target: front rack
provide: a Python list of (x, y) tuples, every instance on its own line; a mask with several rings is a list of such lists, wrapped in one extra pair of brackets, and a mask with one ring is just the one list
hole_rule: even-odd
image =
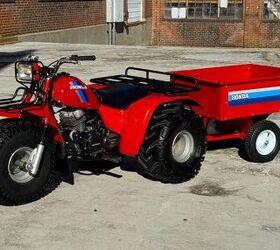
[[(178, 75), (173, 73), (165, 72), (158, 71), (140, 68), (132, 67), (128, 67), (123, 75), (116, 75), (98, 78), (95, 78), (90, 80), (92, 83), (109, 85), (114, 84), (123, 83), (135, 85), (142, 86), (146, 88), (150, 91), (164, 94), (169, 95), (181, 95), (190, 92), (199, 90), (199, 80), (195, 78), (187, 76)], [(151, 78), (152, 74), (164, 76), (169, 76), (169, 80), (164, 80)], [(137, 76), (128, 73), (132, 71), (137, 71), (135, 72), (145, 73), (145, 77)]]
[[(26, 96), (29, 90), (25, 87), (18, 87), (12, 97), (8, 98), (0, 99), (0, 109), (3, 110), (7, 111), (15, 109), (21, 109), (25, 107), (30, 107), (35, 106), (39, 104), (38, 94), (35, 94), (34, 98), (28, 103), (24, 103), (24, 99)], [(22, 93), (19, 92), (22, 91)]]
[[(22, 103), (27, 92), (27, 89), (24, 87), (19, 87), (15, 92), (11, 98), (0, 99), (0, 108), (6, 108), (8, 107), (17, 105)], [(18, 93), (21, 91), (23, 90), (23, 93), (21, 94)]]

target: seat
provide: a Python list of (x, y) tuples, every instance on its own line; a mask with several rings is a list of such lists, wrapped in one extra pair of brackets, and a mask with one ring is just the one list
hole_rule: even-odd
[(141, 98), (145, 97), (148, 93), (148, 92), (144, 87), (133, 85), (121, 83), (117, 84), (113, 84), (105, 87), (106, 88), (100, 89), (93, 89), (94, 93), (96, 93), (97, 96), (100, 102), (105, 105), (113, 107), (122, 109), (127, 107), (134, 102)]

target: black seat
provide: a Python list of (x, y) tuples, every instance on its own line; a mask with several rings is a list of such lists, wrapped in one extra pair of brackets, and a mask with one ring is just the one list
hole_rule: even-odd
[(133, 85), (120, 83), (118, 84), (114, 84), (104, 87), (106, 88), (100, 89), (93, 89), (93, 90), (96, 94), (100, 102), (105, 105), (122, 109), (127, 107), (132, 103), (143, 97), (145, 97), (148, 93), (148, 92), (144, 87)]

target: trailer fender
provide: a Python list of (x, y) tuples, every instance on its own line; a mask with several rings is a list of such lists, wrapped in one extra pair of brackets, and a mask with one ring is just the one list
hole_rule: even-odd
[(120, 153), (124, 155), (133, 156), (138, 155), (139, 150), (144, 139), (148, 125), (153, 114), (157, 108), (161, 105), (171, 103), (173, 104), (176, 103), (183, 106), (192, 108), (194, 106), (199, 107), (199, 104), (188, 98), (184, 97), (153, 96), (149, 96), (138, 101), (133, 104), (126, 110), (124, 120), (120, 137)]

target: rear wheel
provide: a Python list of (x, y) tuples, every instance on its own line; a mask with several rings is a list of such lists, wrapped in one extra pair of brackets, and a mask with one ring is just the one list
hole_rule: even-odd
[(263, 120), (264, 121), (257, 122), (250, 130), (246, 138), (245, 143), (245, 149), (248, 159), (254, 162), (258, 162), (262, 163), (271, 161), (275, 158), (278, 153), (280, 149), (280, 129), (276, 124), (271, 121)]
[(199, 172), (204, 156), (206, 150), (205, 135), (205, 130), (201, 119), (197, 117), (193, 111), (185, 110), (181, 107), (168, 105), (158, 108), (150, 122), (145, 139), (141, 148), (138, 160), (145, 174), (153, 178), (162, 182), (177, 183), (186, 181), (194, 177)]
[(0, 139), (0, 198), (3, 204), (14, 205), (29, 202), (39, 198), (50, 191), (53, 183), (54, 177), (53, 171), (55, 166), (55, 155), (53, 143), (48, 143), (38, 172), (36, 176), (32, 176), (26, 168), (28, 160), (34, 157), (34, 150), (39, 143), (42, 135), (42, 130), (38, 127), (21, 121), (19, 122), (1, 122)]

